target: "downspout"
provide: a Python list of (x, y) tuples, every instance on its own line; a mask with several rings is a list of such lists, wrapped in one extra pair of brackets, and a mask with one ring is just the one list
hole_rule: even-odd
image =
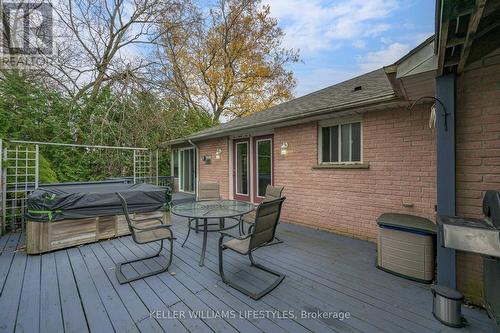
[(199, 150), (197, 145), (190, 139), (187, 139), (188, 143), (194, 147), (195, 151), (195, 180), (194, 178), (195, 184), (194, 183), (195, 189), (195, 195), (197, 199), (198, 197), (198, 186), (199, 168), (199, 162), (198, 164), (199, 158)]

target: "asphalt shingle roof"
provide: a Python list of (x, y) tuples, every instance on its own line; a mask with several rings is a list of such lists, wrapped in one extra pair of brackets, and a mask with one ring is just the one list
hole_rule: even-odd
[[(340, 107), (346, 105), (354, 104), (369, 100), (376, 97), (389, 96), (394, 93), (390, 83), (383, 69), (382, 68), (325, 88), (256, 113), (224, 123), (219, 125), (190, 135), (187, 139), (191, 138), (196, 139), (203, 137), (237, 130), (240, 128), (256, 127), (274, 121), (278, 122), (282, 119), (288, 119), (295, 116), (307, 116), (308, 113)], [(354, 89), (361, 86), (360, 90)]]

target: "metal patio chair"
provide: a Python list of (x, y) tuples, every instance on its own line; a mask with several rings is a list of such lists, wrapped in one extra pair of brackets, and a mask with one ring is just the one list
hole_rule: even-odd
[[(240, 237), (222, 232), (219, 241), (219, 271), (223, 282), (241, 292), (256, 300), (266, 295), (280, 284), (285, 277), (285, 275), (257, 263), (253, 260), (252, 252), (262, 247), (267, 245), (274, 240), (276, 229), (280, 216), (281, 209), (285, 196), (271, 201), (262, 202), (257, 208), (254, 224), (251, 226), (249, 234)], [(274, 282), (260, 292), (253, 292), (236, 283), (227, 279), (224, 274), (223, 259), (223, 251), (229, 249), (241, 255), (248, 255), (252, 266), (269, 273), (277, 277)], [(233, 239), (224, 242), (224, 237), (229, 237)]]
[[(140, 219), (134, 219), (130, 217), (126, 200), (119, 192), (115, 193), (119, 197), (126, 220), (134, 242), (139, 244), (143, 244), (160, 241), (160, 248), (154, 255), (126, 261), (117, 264), (115, 273), (120, 284), (123, 284), (167, 271), (172, 261), (173, 253), (173, 242), (175, 239), (169, 225), (160, 217), (152, 217)], [(169, 241), (169, 255), (167, 263), (156, 270), (141, 274), (136, 275), (131, 278), (126, 278), (122, 271), (122, 266), (136, 262), (142, 261), (160, 256), (165, 240)]]
[[(265, 197), (263, 201), (264, 202), (275, 200), (282, 197), (282, 193), (284, 189), (284, 186), (277, 186), (267, 185), (265, 193)], [(241, 221), (240, 228), (240, 234), (244, 234), (244, 224), (249, 225), (249, 229), (253, 224), (255, 220), (256, 212), (257, 211), (253, 211), (243, 216)], [(274, 241), (267, 245), (272, 245), (282, 243), (282, 241), (277, 237), (275, 237)]]
[[(196, 201), (202, 201), (219, 200), (221, 199), (219, 183), (213, 182), (199, 182), (198, 187), (198, 193)], [(191, 218), (188, 221), (188, 231), (186, 237), (181, 246), (183, 248), (188, 239), (192, 228), (192, 222), (195, 221), (195, 232), (198, 233), (199, 225), (199, 220)], [(222, 218), (219, 222), (223, 227), (224, 221)]]

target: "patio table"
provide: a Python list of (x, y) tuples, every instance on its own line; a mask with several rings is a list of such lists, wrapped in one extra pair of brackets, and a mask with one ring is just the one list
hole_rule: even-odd
[[(203, 220), (203, 225), (193, 227), (189, 224), (190, 229), (203, 232), (203, 237), (202, 250), (199, 265), (203, 267), (206, 250), (208, 232), (218, 232), (234, 228), (240, 224), (242, 216), (254, 210), (254, 206), (252, 203), (235, 200), (219, 200), (215, 201), (202, 201), (183, 203), (173, 206), (170, 213), (179, 216), (194, 219)], [(228, 227), (223, 222), (215, 223), (208, 223), (208, 219), (219, 219), (221, 222), (228, 218), (233, 220), (237, 223), (232, 222)], [(213, 228), (207, 229), (210, 226), (216, 226)]]

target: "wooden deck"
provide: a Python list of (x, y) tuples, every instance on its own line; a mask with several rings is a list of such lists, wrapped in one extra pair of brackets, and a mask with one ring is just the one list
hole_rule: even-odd
[[(376, 269), (373, 264), (377, 253), (374, 244), (288, 224), (281, 224), (277, 233), (286, 243), (258, 250), (255, 255), (256, 260), (286, 273), (287, 277), (279, 287), (259, 301), (254, 301), (221, 283), (217, 270), (216, 233), (211, 234), (204, 268), (197, 266), (202, 235), (192, 233), (186, 247), (179, 247), (187, 229), (184, 220), (176, 218), (173, 223), (177, 239), (174, 250), (175, 256), (169, 272), (125, 285), (118, 285), (114, 272), (115, 262), (152, 252), (154, 246), (136, 246), (128, 236), (41, 255), (27, 256), (23, 250), (24, 236), (20, 234), (10, 234), (0, 237), (0, 332), (167, 332), (442, 332), (494, 332), (493, 324), (482, 310), (463, 308), (470, 326), (460, 330), (448, 328), (434, 319), (431, 313), (432, 298), (428, 286), (401, 279)], [(250, 286), (261, 287), (268, 278), (248, 267), (247, 258), (229, 255), (226, 262), (227, 269)], [(301, 311), (310, 313), (348, 311), (352, 317), (342, 320), (332, 318), (310, 319), (302, 318)], [(157, 264), (153, 261), (133, 266), (137, 272)], [(292, 316), (297, 318), (283, 319), (279, 316)]]

